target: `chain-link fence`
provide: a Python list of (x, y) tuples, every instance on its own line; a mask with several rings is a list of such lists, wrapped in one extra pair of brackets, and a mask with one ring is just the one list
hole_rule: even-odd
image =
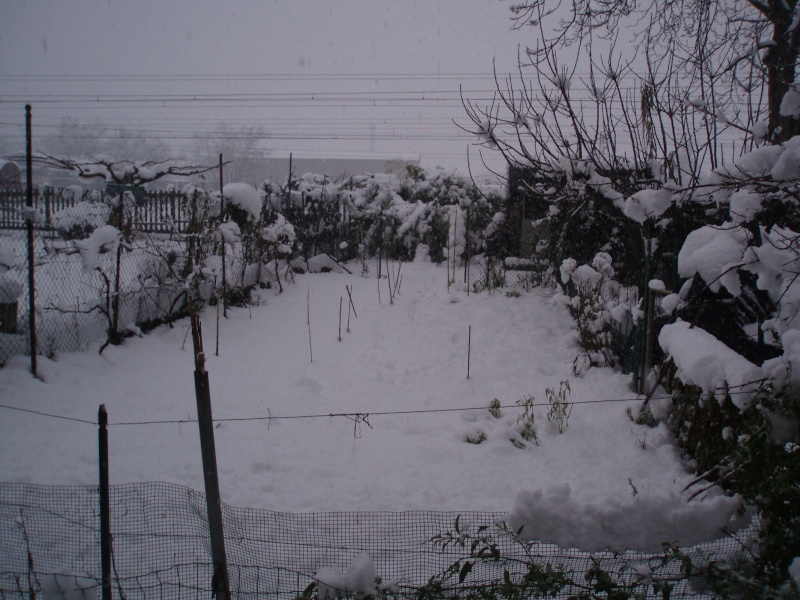
[[(77, 191), (46, 189), (34, 195), (32, 241), (28, 237), (20, 193), (7, 192), (0, 195), (0, 244), (6, 264), (0, 276), (0, 365), (13, 354), (29, 353), (33, 344), (30, 314), (29, 268), (33, 269), (36, 308), (35, 333), (37, 353), (52, 356), (57, 352), (82, 349), (99, 340), (112, 341), (155, 323), (167, 321), (185, 312), (186, 282), (191, 259), (198, 256), (199, 240), (191, 231), (192, 198), (174, 193), (150, 193), (145, 200), (125, 197), (125, 202), (98, 191), (88, 191), (77, 197)], [(208, 288), (200, 291), (208, 295)]]
[[(452, 592), (465, 585), (476, 586), (503, 580), (505, 569), (516, 582), (534, 564), (560, 566), (578, 582), (585, 582), (584, 574), (599, 567), (630, 583), (646, 576), (675, 580), (671, 598), (693, 597), (703, 591), (703, 579), (682, 575), (679, 560), (664, 564), (661, 555), (596, 553), (592, 555), (541, 543), (523, 547), (499, 531), (503, 513), (428, 511), (294, 514), (222, 506), (231, 594), (233, 598), (297, 598), (314, 580), (314, 575), (325, 567), (345, 574), (358, 556), (366, 552), (374, 565), (376, 575), (399, 596), (412, 596), (456, 562), (472, 556), (474, 565), (466, 582), (457, 577), (446, 586)], [(112, 595), (129, 600), (151, 598), (162, 600), (208, 597), (211, 591), (212, 565), (204, 494), (167, 482), (111, 486), (111, 531), (113, 539)], [(88, 589), (86, 593), (100, 596), (100, 519), (97, 487), (48, 486), (5, 482), (0, 485), (0, 598), (33, 600), (57, 584), (65, 589)], [(689, 557), (733, 562), (741, 553), (742, 543), (730, 538), (685, 551)], [(468, 541), (480, 532), (488, 532), (498, 560), (475, 561)], [(444, 532), (453, 533), (455, 526), (459, 531), (445, 548), (431, 541)], [(564, 597), (578, 590), (568, 587), (563, 590)]]

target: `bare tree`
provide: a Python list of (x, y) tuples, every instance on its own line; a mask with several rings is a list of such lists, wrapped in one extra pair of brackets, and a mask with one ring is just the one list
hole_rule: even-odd
[(172, 153), (170, 147), (163, 139), (130, 128), (112, 128), (101, 120), (83, 121), (70, 117), (65, 117), (60, 122), (56, 131), (45, 138), (42, 143), (48, 154), (73, 159), (104, 155), (118, 157), (126, 157), (131, 160), (166, 160)]
[(778, 142), (786, 140), (800, 132), (800, 121), (781, 114), (781, 102), (795, 81), (800, 53), (799, 0), (645, 0), (570, 0), (565, 3), (551, 3), (544, 0), (529, 0), (511, 6), (516, 27), (534, 26), (540, 31), (540, 38), (536, 45), (527, 49), (526, 54), (531, 64), (541, 64), (558, 49), (572, 45), (585, 46), (595, 37), (607, 40), (614, 40), (620, 30), (629, 30), (640, 54), (646, 55), (653, 66), (658, 65), (661, 69), (651, 71), (655, 77), (678, 73), (692, 94), (697, 94), (709, 107), (722, 102), (718, 109), (735, 107), (739, 124), (747, 128), (763, 119), (767, 124), (764, 137)]
[(221, 153), (226, 161), (226, 166), (223, 172), (224, 183), (237, 182), (245, 182), (257, 186), (264, 178), (264, 172), (269, 151), (261, 146), (268, 135), (262, 126), (254, 126), (234, 128), (226, 124), (222, 123), (210, 132), (194, 135), (192, 154), (200, 164), (216, 164)]

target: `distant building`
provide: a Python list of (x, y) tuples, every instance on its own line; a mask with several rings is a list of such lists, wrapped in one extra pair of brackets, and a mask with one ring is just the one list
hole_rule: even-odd
[(16, 190), (22, 188), (22, 171), (17, 163), (0, 159), (0, 190)]
[[(342, 181), (351, 176), (357, 175), (391, 173), (404, 174), (407, 165), (419, 166), (419, 160), (348, 159), (324, 159), (292, 158), (291, 163), (291, 168), (294, 177), (298, 178), (307, 173), (327, 175), (334, 181)], [(276, 183), (284, 183), (289, 176), (290, 158), (269, 158), (266, 162), (264, 178)]]

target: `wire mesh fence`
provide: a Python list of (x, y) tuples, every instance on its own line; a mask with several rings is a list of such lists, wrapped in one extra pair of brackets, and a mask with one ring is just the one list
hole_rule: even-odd
[[(204, 264), (210, 255), (223, 255), (226, 268), (225, 280), (231, 290), (254, 285), (267, 276), (267, 258), (241, 239), (223, 242), (209, 213), (216, 198), (204, 193), (147, 192), (143, 195), (111, 194), (91, 189), (76, 197), (77, 190), (36, 190), (33, 209), (25, 208), (23, 194), (14, 191), (0, 193), (0, 249), (7, 264), (0, 269), (0, 365), (15, 354), (29, 354), (34, 344), (38, 353), (52, 356), (57, 352), (81, 350), (98, 341), (110, 342), (185, 315), (189, 301), (210, 299), (222, 284), (221, 275)], [(29, 269), (34, 270), (35, 331), (31, 331)], [(26, 213), (33, 213), (32, 261), (26, 229)], [(220, 211), (218, 198), (215, 213)]]
[[(292, 273), (287, 262), (277, 260), (256, 229), (227, 238), (222, 233), (219, 197), (196, 190), (189, 193), (161, 192), (115, 195), (100, 190), (35, 189), (33, 209), (27, 208), (25, 194), (19, 191), (0, 191), (0, 353), (0, 366), (12, 355), (30, 353), (33, 345), (43, 355), (86, 349), (98, 341), (112, 341), (185, 315), (189, 301), (206, 301), (224, 296), (224, 302), (244, 302), (249, 288), (257, 285), (278, 287)], [(365, 244), (360, 246), (358, 259), (346, 269), (366, 277), (385, 277), (384, 256), (368, 254)], [(309, 242), (296, 262), (298, 270), (313, 270), (306, 255), (319, 252), (330, 261), (316, 266), (317, 270), (342, 270), (334, 249)], [(31, 330), (29, 269), (34, 270), (35, 331)], [(28, 213), (33, 214), (32, 261), (27, 231)], [(222, 259), (210, 267), (206, 262), (212, 255)]]
[[(292, 514), (222, 505), (231, 596), (235, 598), (298, 598), (315, 580), (313, 576), (325, 567), (344, 574), (360, 554), (367, 553), (383, 583), (391, 583), (392, 594), (400, 597), (418, 596), (419, 590), (458, 561), (470, 557), (470, 543), (458, 544), (479, 532), (498, 533), (503, 512), (441, 512), (431, 511)], [(4, 482), (0, 486), (0, 598), (28, 600), (51, 594), (54, 589), (77, 591), (79, 595), (62, 593), (54, 597), (100, 597), (101, 573), (98, 487), (52, 486)], [(114, 598), (163, 600), (210, 597), (213, 572), (204, 494), (168, 483), (140, 483), (111, 486), (111, 528), (113, 539), (112, 587)], [(476, 561), (467, 581), (451, 580), (445, 588), (448, 594), (502, 580), (506, 569), (512, 581), (519, 581), (531, 564), (560, 566), (577, 581), (584, 581), (584, 574), (600, 567), (632, 583), (643, 575), (675, 579), (671, 598), (691, 598), (703, 593), (703, 580), (682, 575), (679, 561), (665, 563), (660, 555), (599, 553), (590, 554), (546, 544), (520, 545), (509, 536), (496, 534), (490, 540), (497, 551), (498, 560)], [(687, 550), (688, 555), (734, 561), (743, 546), (735, 539), (729, 538)], [(454, 524), (459, 532), (446, 547), (431, 541), (444, 532), (454, 533)], [(568, 587), (561, 591), (564, 598), (579, 590)]]

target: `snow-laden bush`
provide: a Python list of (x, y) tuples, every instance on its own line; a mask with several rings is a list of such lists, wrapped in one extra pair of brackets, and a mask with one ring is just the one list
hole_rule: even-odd
[(634, 317), (638, 318), (637, 307), (638, 294), (637, 289), (623, 286), (614, 279), (615, 272), (610, 254), (602, 252), (596, 254), (591, 264), (579, 264), (573, 259), (564, 259), (560, 269), (562, 288), (560, 297), (565, 303), (570, 313), (576, 321), (580, 345), (584, 351), (574, 360), (573, 368), (576, 375), (584, 373), (590, 367), (618, 366), (623, 355), (629, 348)]
[(424, 243), (433, 262), (443, 262), (449, 251), (461, 261), (491, 247), (503, 220), (501, 210), (503, 201), (498, 189), (479, 190), (468, 178), (441, 172), (430, 178), (423, 172), (415, 172), (413, 177), (381, 174), (354, 176), (337, 183), (322, 175), (307, 174), (282, 186), (269, 183), (265, 185), (268, 206), (282, 215), (295, 226), (298, 250), (306, 259), (324, 251), (341, 260), (358, 259), (360, 247), (369, 255), (411, 261), (418, 246)]
[(87, 238), (95, 229), (108, 223), (113, 209), (108, 203), (101, 201), (81, 201), (72, 206), (64, 208), (52, 214), (51, 219), (52, 225), (63, 239), (69, 240)]

